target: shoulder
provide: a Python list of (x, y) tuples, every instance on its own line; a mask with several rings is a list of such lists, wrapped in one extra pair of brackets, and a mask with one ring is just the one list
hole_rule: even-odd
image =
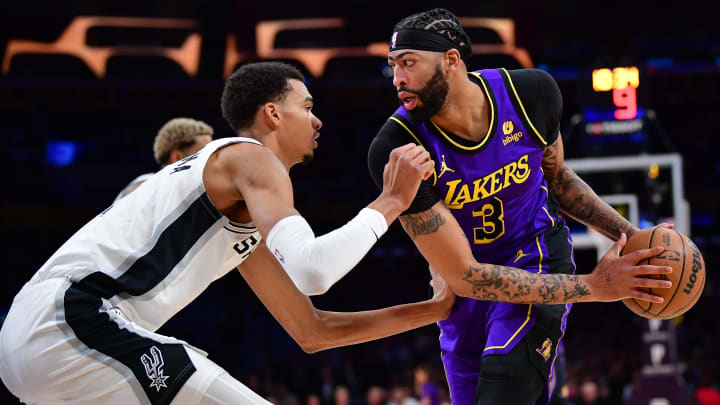
[(156, 174), (153, 171), (152, 173), (148, 173), (142, 174), (137, 177), (128, 184), (128, 185), (132, 185), (132, 184), (144, 182)]
[(269, 163), (279, 161), (271, 149), (261, 144), (246, 142), (236, 142), (220, 148), (213, 152), (211, 159), (215, 159), (219, 162), (227, 164), (253, 164), (251, 165)]
[(215, 160), (217, 164), (211, 166), (215, 167), (224, 175), (230, 176), (235, 184), (239, 186), (243, 184), (254, 186), (264, 186), (269, 185), (277, 181), (289, 181), (289, 176), (284, 166), (271, 149), (265, 146), (248, 142), (239, 142), (221, 148), (214, 152), (210, 160)]
[(547, 72), (539, 69), (530, 68), (528, 69), (520, 69), (508, 70), (509, 74), (515, 84), (515, 85), (522, 84), (547, 84), (555, 82), (554, 78)]
[(369, 158), (378, 156), (384, 158), (386, 162), (391, 151), (395, 148), (411, 142), (417, 143), (413, 138), (407, 123), (399, 116), (395, 114), (384, 123), (371, 143), (368, 154)]
[(380, 129), (373, 140), (372, 145), (384, 145), (389, 148), (388, 152), (396, 147), (404, 145), (411, 142), (413, 143), (417, 143), (412, 132), (412, 126), (408, 121), (398, 114), (394, 114), (390, 117), (389, 117)]
[(389, 155), (392, 150), (408, 143), (417, 143), (410, 131), (410, 124), (398, 114), (392, 114), (378, 131), (369, 148), (368, 157), (369, 160), (378, 159), (382, 160), (383, 165), (386, 163)]
[(549, 73), (539, 69), (518, 69), (508, 71), (511, 79), (519, 95), (523, 102), (534, 102), (556, 98), (561, 99), (560, 91), (556, 81)]
[(527, 114), (527, 118), (535, 125), (543, 144), (552, 144), (557, 138), (559, 134), (559, 129), (563, 106), (562, 96), (558, 84), (550, 74), (542, 70), (536, 69), (520, 69), (508, 71), (512, 84), (517, 92), (517, 97)]
[(399, 114), (395, 113), (387, 119), (378, 132), (376, 138), (391, 139), (395, 139), (404, 143), (412, 139), (412, 135), (410, 133), (412, 125), (409, 121)]

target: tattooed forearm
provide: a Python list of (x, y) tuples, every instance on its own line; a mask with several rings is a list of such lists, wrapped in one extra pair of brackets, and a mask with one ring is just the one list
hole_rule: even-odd
[(561, 210), (568, 215), (594, 228), (610, 238), (615, 240), (619, 238), (621, 233), (626, 232), (629, 236), (633, 229), (631, 223), (621, 216), (611, 207), (601, 199), (597, 195), (574, 171), (567, 167), (563, 167), (557, 172), (550, 185), (550, 189), (559, 202)]
[(595, 205), (592, 197), (597, 197), (590, 187), (584, 181), (578, 177), (576, 173), (567, 167), (563, 166), (554, 177), (549, 186), (554, 195), (559, 199), (562, 209), (567, 211), (579, 219), (584, 220), (590, 219), (594, 215)]
[(404, 228), (411, 238), (414, 239), (420, 235), (425, 235), (434, 233), (438, 231), (439, 227), (445, 224), (445, 220), (438, 212), (431, 208), (429, 210), (416, 214), (411, 214), (403, 216), (400, 219)]
[(578, 276), (562, 274), (535, 274), (515, 268), (489, 264), (479, 264), (475, 266), (471, 266), (463, 279), (472, 286), (473, 297), (482, 300), (517, 303), (522, 304), (562, 304), (582, 301), (582, 298), (590, 294), (589, 288)]
[(629, 236), (634, 230), (633, 226), (611, 207), (599, 198), (595, 192), (572, 170), (564, 165), (563, 148), (561, 139), (559, 135), (555, 142), (545, 148), (542, 163), (543, 172), (549, 187), (549, 191), (559, 202), (561, 210), (566, 214), (594, 228), (610, 238), (615, 240), (619, 238), (621, 233), (625, 232)]

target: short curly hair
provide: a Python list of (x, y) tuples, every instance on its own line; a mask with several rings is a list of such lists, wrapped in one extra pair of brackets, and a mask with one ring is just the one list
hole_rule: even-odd
[(460, 54), (463, 61), (468, 65), (469, 59), (472, 54), (472, 46), (468, 36), (462, 27), (457, 17), (451, 12), (442, 8), (436, 8), (431, 10), (414, 14), (404, 18), (396, 24), (393, 31), (397, 31), (404, 28), (408, 28), (428, 30), (442, 35), (456, 44), (460, 49)]
[(243, 65), (227, 79), (222, 93), (221, 106), (223, 116), (230, 126), (236, 133), (240, 130), (248, 128), (252, 126), (259, 107), (266, 103), (282, 100), (290, 89), (289, 79), (304, 81), (304, 77), (296, 67), (280, 62), (259, 62)]
[(189, 118), (174, 118), (164, 124), (158, 132), (155, 138), (153, 147), (154, 155), (156, 162), (162, 166), (168, 163), (171, 151), (178, 149), (183, 149), (191, 146), (196, 142), (195, 137), (203, 135), (213, 135), (214, 131), (212, 127), (204, 122)]

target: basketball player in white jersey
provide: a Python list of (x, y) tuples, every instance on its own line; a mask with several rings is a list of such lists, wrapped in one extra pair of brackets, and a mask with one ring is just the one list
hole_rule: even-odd
[(312, 99), (297, 69), (278, 63), (261, 63), (243, 66), (228, 79), (222, 99), (223, 114), (240, 137), (220, 139), (210, 143), (200, 151), (166, 167), (89, 222), (61, 246), (17, 294), (0, 332), (0, 376), (9, 390), (27, 404), (269, 404), (204, 356), (203, 352), (178, 339), (154, 333), (158, 328), (215, 281), (236, 266), (268, 309), (303, 349), (309, 352), (376, 339), (438, 321), (448, 315), (455, 297), (439, 279), (435, 281), (436, 295), (428, 301), (360, 313), (335, 313), (316, 310), (305, 294), (321, 294), (356, 265), (399, 214), (408, 207), (422, 179), (428, 176), (434, 163), (421, 148), (409, 144), (394, 151), (385, 171), (385, 186), (380, 196), (341, 228), (317, 238), (303, 217), (293, 208), (293, 193), (288, 171), (293, 164), (311, 159), (322, 122), (311, 113)]
[[(214, 129), (204, 122), (188, 118), (174, 118), (164, 124), (158, 132), (154, 139), (153, 150), (155, 160), (161, 168), (178, 161), (196, 152), (213, 140)], [(133, 191), (141, 184), (156, 173), (145, 173), (132, 180), (118, 195), (115, 199), (116, 201)]]

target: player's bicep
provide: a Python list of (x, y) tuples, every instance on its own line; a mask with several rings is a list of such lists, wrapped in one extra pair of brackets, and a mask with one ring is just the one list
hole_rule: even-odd
[(250, 158), (251, 162), (237, 163), (233, 169), (233, 182), (240, 196), (247, 206), (250, 215), (255, 225), (263, 237), (267, 237), (269, 232), (278, 221), (286, 217), (298, 214), (294, 207), (292, 183), (286, 170), (270, 151), (263, 151)]
[(439, 272), (453, 289), (459, 288), (468, 268), (474, 261), (468, 240), (459, 224), (447, 207), (440, 200), (427, 210), (417, 213), (404, 215), (399, 218), (403, 227), (432, 268)]

